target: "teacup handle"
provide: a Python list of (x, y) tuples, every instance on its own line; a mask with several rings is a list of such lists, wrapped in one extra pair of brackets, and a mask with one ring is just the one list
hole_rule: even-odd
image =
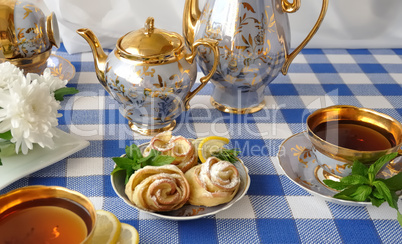
[(219, 41), (206, 38), (202, 38), (196, 41), (195, 41), (191, 47), (191, 54), (187, 57), (186, 58), (187, 62), (192, 63), (194, 59), (197, 54), (197, 47), (201, 45), (203, 45), (207, 46), (212, 49), (212, 50), (214, 54), (214, 63), (211, 70), (210, 71), (206, 76), (200, 78), (200, 80), (201, 84), (196, 88), (188, 93), (184, 100), (185, 109), (188, 110), (190, 107), (189, 103), (192, 98), (205, 86), (215, 72), (217, 68), (217, 66), (219, 62), (219, 55), (218, 42)]
[[(399, 148), (397, 152), (398, 154), (394, 159), (389, 162), (388, 163), (389, 166), (390, 164), (391, 168), (391, 169), (390, 169), (389, 169), (392, 175), (393, 170), (392, 169), (393, 167), (394, 169), (395, 164), (395, 160), (398, 158), (402, 157), (402, 148)], [(388, 165), (386, 163), (385, 165)], [(387, 167), (385, 166), (383, 166), (385, 167)], [(382, 171), (381, 169), (380, 171)], [(397, 172), (396, 170), (395, 172)]]
[[(287, 74), (289, 66), (293, 60), (297, 55), (307, 44), (315, 34), (320, 26), (323, 20), (327, 10), (329, 0), (323, 0), (321, 11), (317, 21), (307, 36), (297, 48), (295, 48), (293, 52), (289, 54), (286, 54), (285, 61), (282, 67), (282, 74), (285, 75)], [(282, 0), (282, 8), (283, 12), (288, 13), (294, 13), (300, 8), (301, 0), (295, 0), (291, 3), (290, 4), (288, 0)]]

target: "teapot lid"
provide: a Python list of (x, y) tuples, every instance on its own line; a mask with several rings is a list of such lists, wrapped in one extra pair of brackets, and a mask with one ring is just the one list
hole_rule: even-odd
[(178, 34), (174, 32), (169, 32), (162, 29), (154, 28), (154, 19), (150, 16), (146, 21), (144, 28), (138, 29), (140, 30), (130, 32), (120, 38), (117, 42), (116, 47), (120, 55), (125, 58), (134, 60), (159, 61), (169, 59), (169, 57), (175, 57), (181, 53), (183, 48), (184, 42), (182, 37)]

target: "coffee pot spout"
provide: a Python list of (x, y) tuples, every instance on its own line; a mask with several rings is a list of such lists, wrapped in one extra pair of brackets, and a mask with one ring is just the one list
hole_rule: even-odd
[(201, 14), (201, 12), (199, 8), (199, 1), (197, 0), (185, 0), (185, 4), (183, 14), (183, 35), (187, 45), (190, 46), (194, 43), (196, 25), (200, 18)]
[(75, 31), (86, 40), (90, 46), (93, 54), (96, 74), (98, 79), (105, 89), (108, 90), (106, 85), (105, 72), (106, 66), (107, 56), (103, 50), (99, 41), (95, 34), (90, 30), (86, 28), (82, 28)]

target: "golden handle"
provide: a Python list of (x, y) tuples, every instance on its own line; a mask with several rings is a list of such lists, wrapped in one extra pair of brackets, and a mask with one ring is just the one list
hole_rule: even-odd
[(188, 93), (184, 100), (185, 108), (187, 111), (190, 107), (189, 102), (207, 83), (215, 72), (216, 72), (217, 66), (219, 62), (219, 54), (218, 43), (220, 43), (216, 40), (209, 39), (205, 38), (203, 38), (194, 42), (194, 43), (191, 47), (192, 52), (191, 53), (188, 57), (186, 57), (187, 62), (192, 63), (197, 53), (197, 47), (201, 45), (203, 45), (207, 46), (212, 49), (212, 50), (214, 54), (214, 63), (211, 70), (210, 71), (207, 75), (201, 78), (200, 79), (201, 84), (196, 88)]
[(391, 172), (391, 174), (394, 170), (394, 172), (398, 172), (400, 171), (395, 168), (399, 162), (400, 161), (395, 161), (397, 158), (402, 157), (402, 150), (400, 147), (397, 151), (398, 155), (392, 160), (388, 163), (390, 167), (389, 169)]
[[(293, 60), (297, 55), (307, 44), (311, 39), (317, 31), (321, 24), (327, 11), (328, 5), (329, 0), (323, 0), (321, 11), (317, 21), (307, 36), (302, 42), (293, 52), (288, 55), (286, 55), (285, 59), (286, 59), (282, 67), (282, 74), (285, 75), (287, 74), (289, 66)], [(292, 13), (298, 10), (300, 6), (300, 0), (295, 0), (291, 3), (288, 2), (288, 0), (282, 0), (282, 10), (287, 13)]]

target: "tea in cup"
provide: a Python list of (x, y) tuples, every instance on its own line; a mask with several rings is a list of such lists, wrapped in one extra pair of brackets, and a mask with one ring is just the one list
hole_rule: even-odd
[(313, 151), (319, 164), (326, 173), (336, 178), (348, 176), (351, 172), (351, 167), (355, 159), (367, 165), (373, 163), (382, 156), (394, 152), (402, 153), (402, 126), (400, 122), (385, 114), (370, 109), (344, 105), (337, 105), (317, 110), (309, 115), (306, 122), (307, 126), (308, 136), (313, 146)]
[(94, 232), (96, 217), (96, 210), (88, 198), (81, 194), (63, 187), (53, 186), (29, 186), (20, 188), (0, 196), (0, 243), (90, 243)]

